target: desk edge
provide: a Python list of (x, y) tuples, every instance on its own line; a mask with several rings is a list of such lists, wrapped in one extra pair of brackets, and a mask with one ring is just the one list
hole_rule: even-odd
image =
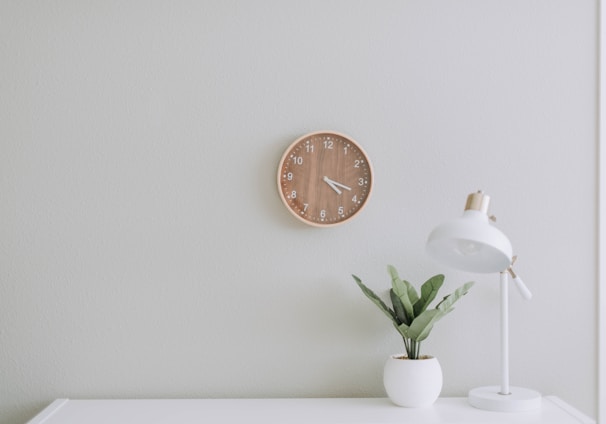
[(62, 408), (69, 400), (65, 398), (61, 398), (55, 400), (45, 408), (31, 420), (26, 424), (41, 424), (45, 423), (48, 419)]
[(572, 406), (555, 396), (544, 396), (543, 399), (549, 401), (554, 404), (563, 411), (567, 413), (571, 416), (578, 420), (581, 424), (595, 424), (596, 421), (581, 412)]
[[(543, 396), (544, 401), (548, 401), (577, 420), (582, 424), (596, 424), (596, 421), (565, 402), (556, 396)], [(55, 400), (46, 407), (31, 420), (26, 423), (28, 424), (44, 424), (49, 418), (60, 410), (70, 399), (65, 398), (60, 398)]]

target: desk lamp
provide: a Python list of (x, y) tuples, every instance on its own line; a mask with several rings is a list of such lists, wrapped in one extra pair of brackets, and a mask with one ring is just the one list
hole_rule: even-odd
[(480, 387), (470, 390), (468, 397), (469, 403), (476, 408), (495, 411), (512, 412), (526, 411), (541, 408), (541, 394), (533, 390), (517, 387), (509, 387), (509, 359), (508, 274), (512, 278), (523, 297), (528, 300), (533, 296), (521, 279), (514, 272), (512, 268), (515, 258), (512, 254), (512, 247), (508, 238), (498, 229), (491, 224), (487, 212), (490, 197), (479, 191), (469, 195), (462, 217), (439, 225), (429, 235), (426, 247), (428, 254), (436, 260), (455, 269), (478, 273), (500, 273), (501, 363), (501, 385)]

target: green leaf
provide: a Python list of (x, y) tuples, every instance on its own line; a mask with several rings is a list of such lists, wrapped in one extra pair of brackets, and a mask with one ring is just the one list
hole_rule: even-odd
[(398, 324), (396, 315), (374, 292), (365, 285), (362, 282), (356, 275), (352, 275), (355, 281), (361, 289), (364, 294), (377, 306), (385, 313), (385, 315), (389, 317), (396, 325)]
[(469, 289), (476, 283), (472, 282), (468, 282), (463, 285), (455, 290), (452, 294), (445, 296), (442, 300), (436, 307), (436, 309), (445, 310), (451, 310), (452, 305), (457, 301), (463, 296), (468, 293)]
[(410, 339), (409, 332), (409, 326), (405, 324), (395, 325), (394, 323), (394, 325), (398, 331), (404, 338), (409, 339)]
[(408, 333), (412, 340), (419, 342), (427, 338), (433, 328), (434, 324), (446, 315), (454, 310), (453, 304), (468, 292), (470, 288), (474, 285), (474, 282), (468, 282), (454, 291), (452, 294), (445, 296), (441, 302), (437, 305), (435, 309), (426, 310), (419, 315), (410, 325)]
[(413, 286), (408, 282), (400, 279), (396, 269), (392, 266), (388, 264), (388, 270), (392, 279), (392, 288), (400, 300), (404, 308), (407, 318), (406, 322), (411, 322), (415, 318), (413, 304), (417, 302), (418, 296)]
[(410, 338), (414, 341), (419, 342), (427, 338), (430, 333), (432, 329), (434, 324), (446, 314), (437, 309), (430, 309), (432, 310), (427, 310), (420, 314), (413, 322), (410, 326), (408, 333)]
[(399, 324), (405, 323), (406, 324), (410, 324), (410, 321), (406, 313), (403, 305), (400, 299), (396, 294), (392, 288), (389, 292), (391, 301)]
[(435, 298), (439, 290), (442, 286), (445, 278), (443, 274), (439, 274), (432, 277), (423, 284), (421, 288), (421, 298), (414, 305), (414, 312), (415, 316), (419, 316), (423, 312), (426, 310), (429, 305)]

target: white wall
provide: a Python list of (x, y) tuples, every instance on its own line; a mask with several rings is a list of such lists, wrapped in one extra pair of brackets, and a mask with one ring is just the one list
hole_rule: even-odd
[[(0, 423), (24, 422), (56, 397), (221, 397), (384, 396), (380, 374), (387, 354), (401, 350), (401, 341), (385, 317), (361, 295), (350, 276), (354, 272), (377, 291), (388, 287), (387, 263), (395, 264), (406, 278), (418, 283), (437, 272), (446, 272), (448, 290), (471, 278), (479, 282), (453, 314), (439, 324), (423, 349), (440, 358), (445, 374), (444, 396), (464, 396), (471, 387), (498, 383), (498, 277), (458, 273), (435, 264), (424, 253), (424, 240), (433, 226), (462, 212), (466, 194), (481, 188), (493, 197), (492, 210), (520, 257), (517, 268), (536, 296), (530, 304), (512, 294), (512, 383), (557, 395), (591, 416), (596, 414), (596, 279), (597, 0), (288, 1), (63, 1), (3, 1), (0, 11)], [(282, 151), (299, 135), (319, 129), (339, 130), (356, 138), (372, 158), (376, 174), (374, 195), (361, 215), (346, 225), (329, 229), (310, 228), (292, 218), (280, 202), (274, 178)]]

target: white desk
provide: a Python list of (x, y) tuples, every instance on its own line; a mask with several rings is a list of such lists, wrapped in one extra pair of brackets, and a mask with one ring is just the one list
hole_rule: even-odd
[(29, 424), (198, 424), (204, 423), (215, 424), (230, 423), (297, 424), (301, 423), (326, 424), (364, 423), (371, 424), (389, 423), (430, 424), (472, 424), (476, 423), (491, 424), (536, 424), (540, 423), (559, 424), (594, 424), (595, 422), (556, 397), (544, 397), (541, 410), (521, 413), (505, 413), (484, 411), (471, 407), (465, 398), (440, 398), (432, 407), (416, 409), (401, 408), (382, 398), (330, 398), (308, 399), (213, 399), (109, 400), (75, 400), (59, 399), (55, 401), (29, 422)]

